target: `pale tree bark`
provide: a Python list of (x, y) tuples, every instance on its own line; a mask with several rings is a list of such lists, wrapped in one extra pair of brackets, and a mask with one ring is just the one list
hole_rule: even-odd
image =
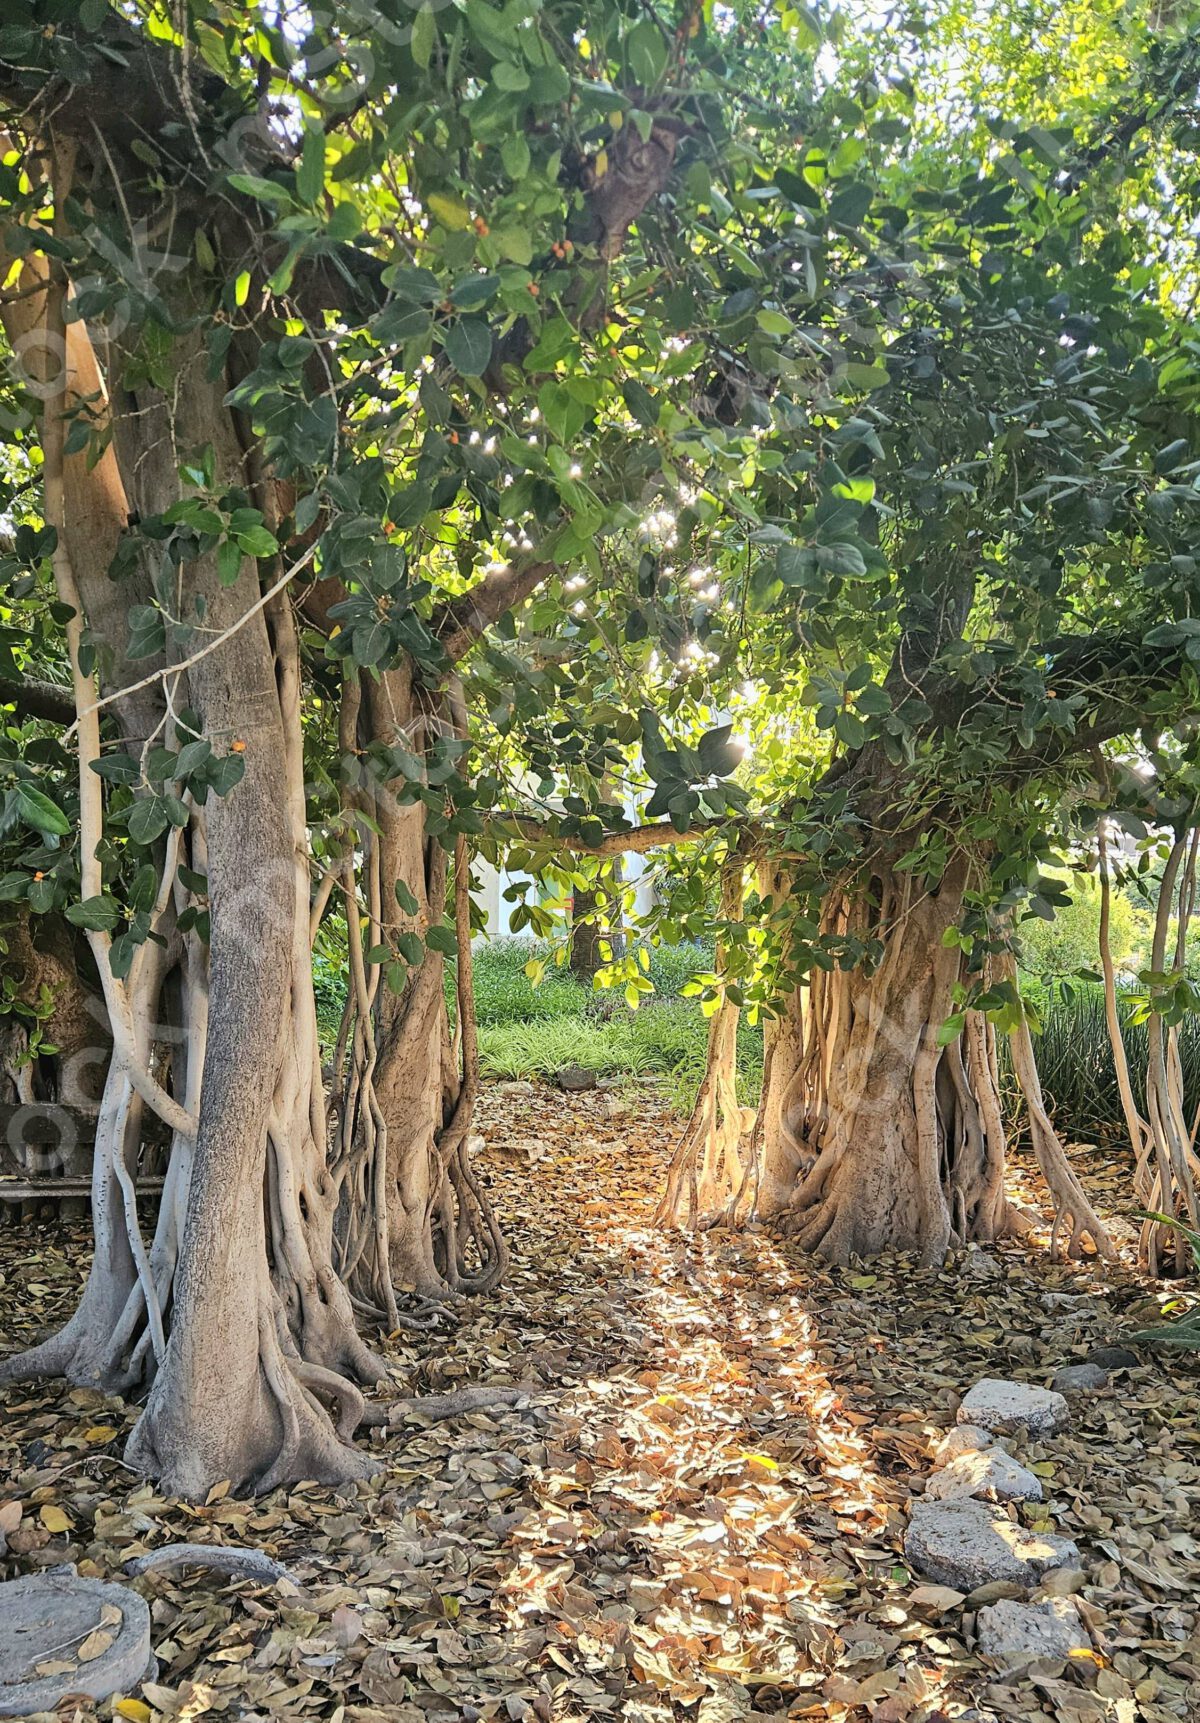
[[(149, 732), (172, 742), (171, 713), (186, 702), (198, 712), (211, 741), (242, 754), (246, 775), (230, 793), (189, 810), (188, 827), (167, 837), (151, 926), (158, 937), (138, 947), (126, 981), (112, 975), (106, 933), (91, 934), (115, 1043), (99, 1117), (92, 1199), (96, 1254), (79, 1309), (59, 1335), (3, 1366), (7, 1378), (53, 1373), (123, 1393), (150, 1384), (150, 1399), (129, 1443), (130, 1460), (179, 1494), (202, 1495), (217, 1481), (259, 1488), (295, 1477), (361, 1478), (371, 1464), (348, 1440), (364, 1404), (355, 1380), (376, 1380), (382, 1372), (356, 1334), (350, 1300), (330, 1261), (336, 1189), (326, 1169), (324, 1121), (309, 955), (309, 876), (301, 747), (299, 664), (294, 620), (286, 602), (262, 609), (257, 564), (246, 558), (233, 585), (221, 584), (211, 557), (200, 557), (181, 573), (180, 615), (192, 615), (200, 597), (211, 642), (186, 671), (153, 684), (159, 715)], [(227, 379), (210, 377), (207, 355), (195, 337), (182, 337), (175, 350), (175, 386), (167, 396), (145, 388), (136, 404), (113, 388), (112, 448), (122, 492), (164, 504), (179, 495), (178, 453), (211, 449), (220, 483), (246, 485), (250, 477), (225, 398)], [(43, 414), (47, 521), (60, 529), (54, 570), (61, 598), (75, 614), (68, 627), (78, 718), (83, 896), (101, 892), (102, 781), (89, 768), (101, 751), (95, 686), (79, 665), (83, 618), (102, 647), (107, 610), (90, 611), (72, 560), (71, 503), (95, 481), (116, 497), (111, 473), (94, 480), (83, 456), (63, 457), (64, 414), (79, 398), (70, 370), (48, 394)], [(148, 1249), (139, 1228), (133, 1172), (142, 1108), (151, 1107), (172, 1127), (174, 1140), (155, 1238)], [(165, 1089), (150, 1067), (168, 962), (179, 975), (182, 1054)], [(207, 872), (212, 947), (178, 933), (180, 856)], [(64, 287), (53, 280), (44, 296), (47, 350), (71, 352), (62, 318)], [(153, 710), (149, 698), (110, 706), (128, 745), (145, 743), (123, 727)], [(85, 548), (85, 571), (98, 577), (94, 547)]]
[[(740, 1009), (724, 989), (709, 1022), (705, 1070), (693, 1110), (669, 1164), (665, 1190), (656, 1212), (656, 1222), (692, 1228), (734, 1218), (753, 1182), (755, 1161), (747, 1135), (754, 1125), (754, 1111), (738, 1104), (736, 1054)], [(721, 867), (720, 918), (726, 927), (742, 920), (744, 903), (744, 859), (737, 852)], [(725, 942), (718, 942), (714, 961), (717, 974), (723, 974), (728, 956)]]
[[(967, 858), (957, 857), (935, 890), (917, 891), (909, 875), (893, 873), (876, 863), (871, 879), (831, 893), (820, 929), (826, 936), (880, 941), (883, 952), (877, 966), (812, 971), (805, 1010), (792, 999), (774, 1039), (764, 1098), (764, 1171), (759, 1212), (795, 1235), (803, 1247), (835, 1263), (896, 1250), (916, 1253), (930, 1267), (942, 1262), (950, 1245), (993, 1240), (1011, 1227), (1025, 1228), (1004, 1194), (1006, 1139), (999, 1098), (995, 1028), (979, 1011), (967, 1010), (961, 1034), (943, 1044), (938, 1030), (953, 1013), (955, 983), (967, 980), (961, 951), (944, 937), (958, 924), (970, 875)], [(1032, 1143), (1055, 1206), (1054, 1245), (1065, 1223), (1068, 1253), (1077, 1255), (1086, 1237), (1102, 1255), (1112, 1255), (1111, 1241), (1081, 1190), (1043, 1105), (1027, 1026), (1014, 1034), (1014, 1064), (1028, 1105)]]
[[(366, 965), (363, 954), (375, 945), (395, 951), (406, 934), (421, 939), (444, 920), (447, 898), (449, 853), (426, 829), (424, 803), (402, 801), (385, 781), (346, 767), (345, 811), (357, 824), (360, 865), (343, 876), (350, 944), (351, 989), (334, 1063), (337, 1144), (335, 1170), (344, 1187), (338, 1226), (339, 1262), (361, 1312), (392, 1326), (428, 1326), (432, 1304), (493, 1287), (505, 1271), (507, 1253), (494, 1212), (470, 1160), (469, 1131), (477, 1083), (470, 962), (469, 855), (464, 839), (455, 841), (454, 897), (456, 1029), (452, 1033), (445, 988), (447, 959), (427, 944), (398, 992), (385, 984), (380, 964)], [(466, 719), (455, 677), (444, 691), (417, 690), (412, 665), (404, 664), (345, 690), (341, 739), (343, 760), (368, 756), (371, 744), (396, 744), (422, 761), (438, 737), (465, 739)]]
[(1153, 1133), (1137, 1107), (1120, 1020), (1110, 933), (1112, 890), (1105, 823), (1101, 820), (1098, 833), (1098, 860), (1100, 891), (1098, 946), (1102, 973), (1106, 1026), (1130, 1149), (1134, 1158), (1134, 1187), (1139, 1201), (1144, 1205), (1151, 1200), (1153, 1177), (1151, 1162), (1154, 1152)]
[[(1145, 1166), (1144, 1189), (1137, 1192), (1148, 1214), (1142, 1225), (1139, 1243), (1141, 1257), (1151, 1273), (1185, 1273), (1191, 1256), (1185, 1235), (1169, 1223), (1178, 1219), (1200, 1232), (1200, 1158), (1196, 1151), (1194, 1127), (1190, 1128), (1186, 1117), (1177, 1023), (1169, 1023), (1155, 1004), (1153, 990), (1147, 1024), (1148, 1043), (1145, 1085), (1147, 1117), (1152, 1153)], [(1177, 914), (1176, 942), (1170, 961), (1174, 972), (1185, 968), (1188, 930), (1195, 907), (1200, 828), (1175, 833), (1163, 872), (1155, 918), (1150, 967), (1155, 975), (1167, 974), (1170, 922), (1173, 911)]]

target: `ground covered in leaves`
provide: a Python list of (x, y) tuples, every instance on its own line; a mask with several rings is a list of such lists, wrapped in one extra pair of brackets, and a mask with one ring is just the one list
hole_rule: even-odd
[[(123, 1467), (119, 1455), (137, 1409), (59, 1384), (2, 1391), (0, 1526), (9, 1541), (3, 1578), (74, 1560), (81, 1572), (120, 1578), (125, 1561), (175, 1539), (254, 1546), (286, 1561), (298, 1584), (268, 1587), (196, 1570), (135, 1581), (151, 1602), (158, 1678), (116, 1704), (124, 1718), (314, 1718), (336, 1723), (477, 1723), (483, 1719), (733, 1720), (744, 1716), (909, 1723), (1015, 1718), (1171, 1723), (1200, 1717), (1200, 1378), (1192, 1365), (1150, 1359), (1105, 1394), (1075, 1401), (1071, 1429), (1020, 1453), (1043, 1478), (1048, 1499), (1026, 1517), (1077, 1538), (1087, 1567), (1051, 1582), (1077, 1595), (1097, 1649), (1057, 1675), (1006, 1683), (972, 1654), (974, 1609), (994, 1595), (957, 1598), (911, 1576), (899, 1554), (906, 1502), (929, 1474), (929, 1456), (967, 1387), (984, 1374), (1040, 1381), (1146, 1318), (1147, 1292), (1130, 1272), (1050, 1265), (1031, 1245), (959, 1254), (939, 1276), (905, 1266), (826, 1272), (768, 1236), (663, 1237), (650, 1222), (676, 1122), (647, 1090), (566, 1095), (515, 1083), (490, 1088), (481, 1107), (486, 1167), (514, 1246), (510, 1281), (439, 1336), (393, 1346), (398, 1394), (443, 1392), (474, 1382), (527, 1387), (520, 1402), (429, 1427), (418, 1415), (370, 1438), (385, 1464), (376, 1483), (352, 1495), (305, 1486), (247, 1503), (217, 1491), (203, 1508), (165, 1501)], [(0, 1230), (0, 1330), (7, 1347), (43, 1332), (72, 1308), (86, 1260), (86, 1238), (11, 1226)], [(94, 1717), (91, 1701), (59, 1715)]]

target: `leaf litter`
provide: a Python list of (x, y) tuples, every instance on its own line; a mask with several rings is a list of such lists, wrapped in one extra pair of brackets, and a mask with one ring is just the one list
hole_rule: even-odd
[[(1047, 1575), (1043, 1594), (1073, 1594), (1094, 1642), (1092, 1654), (1015, 1679), (988, 1668), (974, 1653), (974, 1611), (1013, 1588), (989, 1586), (967, 1597), (908, 1572), (900, 1553), (907, 1500), (919, 1492), (963, 1392), (983, 1375), (1042, 1381), (1144, 1321), (1158, 1299), (1128, 1266), (1052, 1265), (1033, 1242), (957, 1253), (940, 1274), (901, 1261), (828, 1271), (769, 1234), (663, 1235), (651, 1221), (678, 1121), (645, 1090), (632, 1109), (600, 1090), (568, 1096), (500, 1083), (482, 1097), (483, 1163), (514, 1248), (509, 1282), (440, 1335), (398, 1338), (390, 1352), (399, 1394), (391, 1423), (363, 1435), (384, 1463), (379, 1478), (349, 1493), (306, 1484), (247, 1502), (217, 1487), (202, 1507), (165, 1500), (120, 1462), (137, 1407), (59, 1382), (0, 1389), (0, 1572), (7, 1578), (70, 1560), (85, 1574), (121, 1580), (128, 1562), (179, 1541), (260, 1550), (287, 1573), (273, 1585), (175, 1565), (130, 1581), (150, 1600), (158, 1677), (115, 1702), (66, 1701), (57, 1717), (328, 1719), (330, 1723), (478, 1723), (588, 1719), (712, 1723), (759, 1717), (834, 1723), (980, 1723), (989, 1719), (1171, 1723), (1200, 1717), (1200, 1376), (1182, 1358), (1150, 1358), (1116, 1378), (1116, 1392), (1073, 1397), (1070, 1428), (1017, 1449), (1045, 1484), (1046, 1502), (1025, 1507), (1024, 1521), (1077, 1539), (1086, 1568)], [(4, 1339), (22, 1345), (70, 1313), (87, 1263), (84, 1233), (0, 1230)], [(451, 1421), (430, 1423), (412, 1397), (450, 1395), (475, 1383), (518, 1391)], [(1088, 1176), (1121, 1212), (1122, 1170), (1095, 1163)]]

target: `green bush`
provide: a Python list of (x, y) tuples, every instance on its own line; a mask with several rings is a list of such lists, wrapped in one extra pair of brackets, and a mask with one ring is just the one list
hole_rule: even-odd
[(698, 973), (713, 971), (714, 952), (712, 944), (686, 941), (674, 946), (662, 945), (651, 948), (648, 975), (655, 988), (655, 994), (662, 999), (678, 998), (684, 986)]
[[(1092, 876), (1053, 868), (1050, 873), (1067, 884), (1071, 900), (1058, 909), (1051, 921), (1030, 916), (1019, 924), (1022, 972), (1048, 981), (1098, 969), (1101, 896), (1098, 881)], [(1110, 915), (1110, 947), (1116, 972), (1135, 971), (1148, 959), (1151, 932), (1150, 915), (1120, 888), (1112, 892)]]
[[(1056, 987), (1032, 988), (1023, 980), (1021, 993), (1037, 1007), (1042, 1031), (1034, 1037), (1039, 1073), (1047, 1103), (1064, 1129), (1073, 1135), (1096, 1135), (1124, 1131), (1124, 1120), (1107, 1029), (1102, 988), (1096, 985), (1072, 986), (1068, 992)], [(1144, 1075), (1148, 1054), (1147, 1025), (1129, 1023), (1131, 1004), (1124, 994), (1119, 999), (1122, 1033), (1138, 1108), (1144, 1109)], [(1188, 1018), (1179, 1025), (1180, 1058), (1183, 1072), (1185, 1112), (1191, 1118), (1200, 1099), (1200, 1021)], [(1015, 1083), (1006, 1080), (1006, 1099), (1016, 1104)]]

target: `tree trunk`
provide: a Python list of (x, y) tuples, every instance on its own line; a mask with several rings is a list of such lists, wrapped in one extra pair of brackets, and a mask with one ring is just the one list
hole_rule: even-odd
[[(352, 986), (334, 1072), (340, 1089), (338, 1177), (345, 1181), (339, 1223), (340, 1261), (360, 1310), (390, 1323), (426, 1325), (422, 1315), (397, 1308), (396, 1290), (427, 1301), (489, 1288), (500, 1278), (508, 1259), (495, 1217), (470, 1165), (468, 1139), (476, 1079), (464, 1055), (463, 1019), (471, 1016), (468, 858), (462, 845), (455, 874), (459, 1033), (452, 1034), (445, 992), (446, 958), (427, 944), (398, 991), (381, 980), (381, 967), (364, 963), (364, 944), (398, 950), (406, 936), (421, 938), (444, 920), (447, 892), (447, 851), (426, 829), (425, 803), (403, 801), (380, 773), (346, 767), (347, 810), (357, 823), (365, 901), (347, 905)], [(437, 737), (466, 731), (453, 689), (444, 701), (415, 687), (411, 665), (403, 664), (349, 692), (342, 714), (343, 759), (396, 745), (422, 760)]]
[[(952, 863), (938, 888), (918, 895), (909, 876), (878, 867), (870, 883), (835, 893), (826, 905), (822, 932), (856, 941), (879, 941), (883, 952), (876, 966), (812, 971), (806, 1011), (793, 996), (772, 1039), (764, 1114), (761, 1214), (774, 1214), (805, 1248), (835, 1263), (892, 1251), (915, 1252), (926, 1266), (938, 1265), (951, 1244), (993, 1240), (1014, 1223), (1004, 1193), (1006, 1142), (999, 1100), (995, 1031), (979, 1011), (965, 1010), (961, 1033), (941, 1046), (939, 1031), (954, 1010), (954, 984), (965, 977), (959, 946), (942, 940), (960, 919), (969, 870), (962, 858)], [(1015, 1063), (1029, 1105), (1034, 1145), (1060, 1219), (1069, 1216), (1072, 1255), (1086, 1233), (1104, 1255), (1112, 1246), (1081, 1191), (1043, 1108), (1026, 1027), (1015, 1034)]]
[[(175, 743), (173, 712), (190, 703), (214, 747), (242, 755), (246, 775), (232, 791), (189, 808), (187, 828), (167, 835), (157, 899), (125, 981), (113, 975), (108, 934), (90, 934), (115, 1040), (98, 1121), (92, 1200), (96, 1251), (79, 1309), (59, 1334), (3, 1367), (6, 1379), (53, 1373), (123, 1394), (152, 1383), (148, 1404), (129, 1441), (129, 1458), (175, 1493), (201, 1497), (218, 1480), (253, 1489), (304, 1476), (333, 1480), (364, 1476), (371, 1464), (349, 1441), (363, 1404), (351, 1377), (371, 1381), (383, 1373), (356, 1335), (349, 1298), (331, 1265), (334, 1188), (327, 1169), (309, 944), (309, 882), (296, 633), (286, 602), (263, 613), (257, 562), (245, 558), (232, 585), (223, 585), (208, 554), (181, 565), (179, 615), (205, 614), (204, 647), (170, 678), (171, 710), (153, 684), (159, 715), (150, 732)], [(179, 455), (212, 449), (218, 483), (246, 485), (246, 464), (224, 396), (198, 337), (178, 341), (175, 386), (167, 397), (145, 387), (137, 402), (114, 389), (113, 440), (125, 494), (161, 508), (179, 495)], [(68, 627), (79, 719), (82, 890), (85, 898), (101, 891), (102, 785), (89, 766), (101, 750), (94, 684), (79, 664), (83, 614), (101, 645), (107, 612), (93, 613), (79, 587), (67, 528), (73, 497), (89, 485), (85, 455), (63, 456), (63, 404), (73, 405), (69, 373), (43, 412), (47, 520), (60, 529), (54, 567), (61, 599), (76, 614)], [(174, 1136), (155, 1238), (147, 1252), (138, 1218), (134, 1174), (140, 1119), (148, 1104), (171, 1125)], [(165, 1089), (150, 1066), (169, 957), (176, 966), (182, 1048)], [(180, 910), (199, 907), (178, 879), (179, 859), (207, 872), (212, 948), (177, 928)], [(63, 351), (62, 287), (47, 290), (48, 348)], [(145, 701), (122, 700), (114, 708), (124, 735), (141, 746), (147, 735), (124, 731), (129, 714), (143, 717)], [(99, 572), (88, 559), (85, 592)]]
[[(658, 1222), (692, 1228), (735, 1219), (744, 1194), (752, 1188), (754, 1169), (749, 1143), (743, 1154), (743, 1139), (754, 1122), (753, 1111), (739, 1107), (737, 1092), (737, 1036), (741, 1009), (724, 989), (709, 1023), (705, 1070), (691, 1115), (669, 1165), (666, 1186), (655, 1217)], [(737, 852), (722, 866), (719, 915), (726, 926), (742, 919), (744, 861)], [(728, 946), (719, 940), (714, 958), (716, 972), (725, 973)]]

